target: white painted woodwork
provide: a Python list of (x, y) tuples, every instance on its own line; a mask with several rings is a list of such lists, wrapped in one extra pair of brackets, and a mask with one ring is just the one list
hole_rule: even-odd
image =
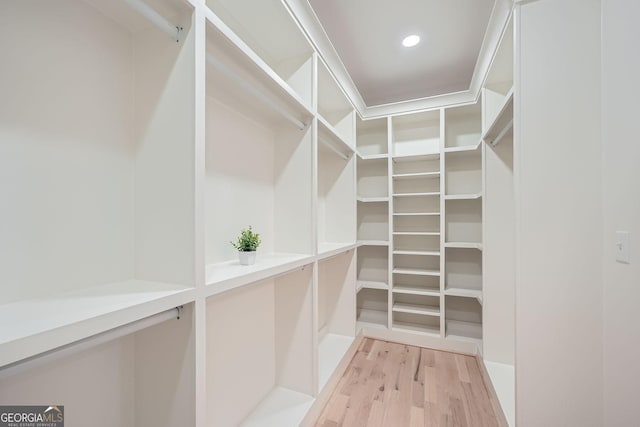
[(366, 160), (358, 159), (357, 164), (357, 193), (358, 197), (388, 197), (387, 186), (388, 175), (387, 158), (375, 160)]
[[(555, 1), (541, 0), (516, 5), (515, 139), (514, 166), (516, 201), (516, 424), (520, 427), (551, 425), (603, 426), (602, 268), (602, 218), (600, 118), (600, 58), (601, 26), (600, 1), (568, 0)], [(568, 197), (578, 189), (589, 189), (579, 193), (580, 197)], [(577, 330), (589, 331), (589, 338), (576, 334)], [(549, 147), (554, 147), (553, 156), (549, 156)]]
[(440, 127), (439, 110), (428, 112), (392, 117), (393, 129), (393, 139), (392, 144), (394, 157), (426, 155), (439, 153), (440, 131)]
[(364, 288), (359, 291), (357, 295), (357, 304), (356, 313), (357, 329), (358, 333), (362, 328), (387, 328), (388, 314), (388, 291), (386, 290)]
[(477, 145), (481, 137), (481, 103), (476, 103), (467, 106), (445, 109), (445, 149), (459, 149), (472, 147)]
[(356, 331), (356, 317), (354, 311), (356, 307), (356, 290), (355, 286), (356, 270), (356, 257), (353, 249), (338, 255), (318, 262), (317, 303), (317, 313), (318, 365), (318, 392), (322, 391), (332, 373), (353, 341)]
[(387, 127), (387, 118), (365, 121), (356, 116), (356, 148), (360, 156), (369, 156), (384, 155), (388, 154)]
[[(255, 410), (260, 412), (257, 406), (264, 403), (278, 387), (313, 396), (313, 336), (309, 333), (313, 319), (312, 266), (272, 279), (260, 282), (209, 298), (207, 304), (207, 380), (208, 422), (218, 425), (238, 425)], [(281, 403), (295, 412), (295, 407), (300, 403), (298, 394), (294, 394), (292, 399)]]
[[(638, 76), (640, 72), (640, 63), (637, 56), (632, 54), (636, 41), (640, 37), (635, 19), (640, 11), (638, 2), (602, 0), (602, 143), (604, 231), (603, 297), (604, 335), (604, 425), (633, 425), (640, 417), (640, 408), (634, 398), (636, 379), (640, 377), (640, 368), (635, 362), (640, 356), (640, 338), (637, 326), (637, 303), (640, 299), (640, 289), (637, 285), (640, 277), (640, 246), (638, 238), (640, 234), (640, 206), (634, 184), (640, 181), (640, 170), (637, 166), (637, 160), (640, 156), (639, 147), (635, 140), (640, 123), (637, 119)], [(631, 232), (630, 264), (615, 263), (615, 249), (614, 232), (624, 230)]]

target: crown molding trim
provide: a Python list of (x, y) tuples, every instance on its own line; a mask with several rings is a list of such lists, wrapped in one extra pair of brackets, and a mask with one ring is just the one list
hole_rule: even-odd
[(308, 0), (281, 0), (306, 34), (319, 56), (323, 60), (343, 91), (362, 119), (371, 119), (404, 114), (475, 103), (478, 99), (483, 84), (487, 76), (512, 12), (514, 3), (524, 3), (537, 0), (497, 0), (492, 11), (470, 83), (469, 89), (463, 91), (379, 105), (368, 106), (365, 102), (334, 47), (319, 21)]

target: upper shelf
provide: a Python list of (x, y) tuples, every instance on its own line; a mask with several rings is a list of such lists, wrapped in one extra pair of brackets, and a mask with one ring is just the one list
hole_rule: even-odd
[(334, 129), (334, 133), (353, 151), (355, 147), (354, 139), (355, 121), (355, 111), (338, 84), (322, 61), (318, 60), (317, 72), (318, 96), (317, 105), (319, 120)]
[(251, 3), (249, 8), (246, 2), (234, 0), (206, 0), (207, 19), (219, 28), (225, 27), (224, 33), (233, 32), (236, 36), (231, 39), (236, 44), (263, 68), (270, 70), (270, 74), (281, 84), (289, 88), (302, 103), (309, 107), (312, 105), (313, 80), (313, 49), (301, 28), (292, 17), (284, 3), (279, 0), (263, 0)]
[(388, 137), (387, 118), (367, 120), (363, 120), (358, 117), (356, 119), (356, 144), (358, 153), (361, 158), (386, 158), (388, 151)]
[(427, 172), (409, 173), (393, 174), (392, 177), (395, 180), (404, 180), (424, 178), (440, 178), (440, 171), (435, 172)]
[(346, 160), (348, 160), (354, 153), (353, 149), (343, 138), (331, 124), (325, 120), (322, 116), (318, 116), (318, 137), (319, 143), (325, 146), (339, 156)]
[(385, 154), (363, 154), (358, 151), (357, 154), (358, 158), (362, 160), (377, 160), (384, 159), (388, 158), (388, 156), (385, 152)]
[[(190, 302), (194, 300), (194, 289), (178, 285), (136, 280), (130, 280), (99, 286), (90, 287), (79, 291), (59, 294), (0, 305), (0, 324), (12, 326), (0, 328), (0, 366), (4, 366), (135, 321)], [(47, 312), (46, 317), (39, 314)]]
[(471, 193), (469, 194), (447, 195), (443, 196), (445, 200), (474, 200), (482, 198), (482, 193)]
[(440, 152), (433, 152), (435, 153), (421, 154), (394, 155), (392, 159), (395, 162), (414, 162), (430, 160), (436, 160), (440, 158)]
[(451, 147), (444, 148), (444, 152), (447, 153), (466, 152), (475, 151), (480, 148), (482, 141), (478, 141), (476, 144), (472, 145), (463, 146)]
[(226, 104), (261, 121), (291, 124), (298, 128), (303, 129), (310, 124), (313, 115), (308, 102), (304, 99), (265, 62), (211, 11), (205, 8), (207, 21), (207, 93)]
[(312, 255), (303, 254), (281, 253), (270, 253), (266, 254), (258, 253), (255, 265), (240, 265), (237, 260), (211, 264), (206, 267), (206, 275), (207, 295), (209, 296), (221, 293), (237, 287), (272, 277), (304, 266), (312, 262), (314, 258)]
[(497, 145), (500, 141), (508, 132), (512, 131), (513, 125), (513, 88), (511, 88), (505, 97), (502, 104), (499, 109), (495, 118), (489, 125), (487, 130), (483, 136), (483, 141), (493, 146)]

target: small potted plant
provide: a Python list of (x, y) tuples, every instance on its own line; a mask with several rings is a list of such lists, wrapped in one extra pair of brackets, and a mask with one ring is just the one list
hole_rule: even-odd
[(238, 251), (240, 265), (251, 265), (255, 263), (256, 257), (256, 251), (260, 244), (261, 244), (260, 235), (252, 231), (252, 227), (250, 226), (246, 229), (242, 229), (240, 235), (235, 243), (234, 242), (230, 242)]

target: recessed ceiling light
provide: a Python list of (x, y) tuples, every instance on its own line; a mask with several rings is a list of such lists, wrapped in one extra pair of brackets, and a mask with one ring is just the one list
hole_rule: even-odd
[(410, 35), (406, 37), (405, 37), (402, 42), (403, 46), (408, 47), (413, 47), (417, 45), (420, 41), (420, 36), (416, 35)]

